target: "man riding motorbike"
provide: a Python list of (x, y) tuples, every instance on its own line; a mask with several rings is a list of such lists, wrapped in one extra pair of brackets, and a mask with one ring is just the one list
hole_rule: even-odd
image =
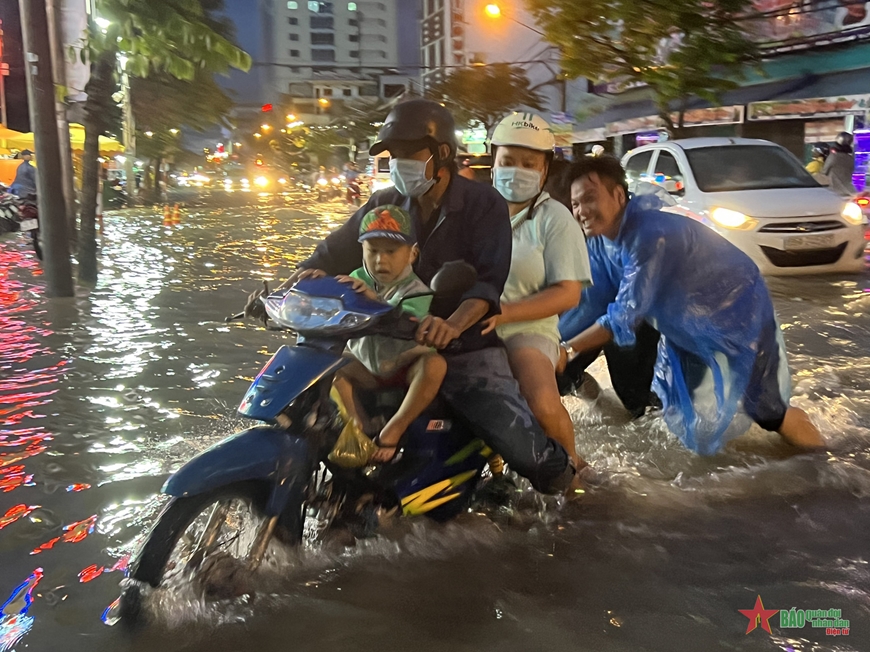
[[(481, 321), (499, 312), (499, 300), (511, 265), (511, 228), (507, 205), (495, 189), (459, 177), (454, 161), (457, 149), (453, 116), (442, 105), (429, 100), (419, 99), (401, 103), (390, 112), (370, 152), (373, 156), (385, 151), (391, 153), (390, 168), (394, 187), (378, 191), (341, 227), (319, 244), (315, 251), (283, 285), (289, 286), (318, 269), (332, 275), (347, 274), (362, 265), (362, 250), (358, 238), (360, 220), (375, 207), (388, 204), (398, 205), (410, 213), (420, 254), (414, 266), (418, 276), (427, 284), (444, 263), (462, 258), (476, 269), (479, 280), (457, 302), (432, 301), (431, 313), (418, 324), (417, 342), (441, 350), (449, 366), (440, 394), (457, 416), (461, 418), (518, 473), (529, 479), (537, 490), (554, 494), (568, 489), (576, 473), (563, 446), (546, 436), (522, 397), (496, 333), (482, 334)], [(256, 316), (262, 313), (258, 292), (250, 295), (245, 314)]]

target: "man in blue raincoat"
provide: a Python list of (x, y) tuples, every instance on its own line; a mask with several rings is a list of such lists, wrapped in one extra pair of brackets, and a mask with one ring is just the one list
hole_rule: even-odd
[[(645, 323), (662, 333), (653, 386), (664, 405), (664, 417), (670, 429), (689, 448), (703, 455), (714, 454), (729, 440), (745, 431), (751, 419), (767, 430), (776, 431), (790, 444), (803, 448), (824, 447), (824, 440), (803, 410), (789, 406), (790, 381), (783, 340), (766, 285), (756, 265), (745, 254), (700, 222), (661, 209), (661, 200), (653, 195), (641, 195), (629, 200), (624, 170), (615, 158), (582, 158), (570, 171), (572, 211), (586, 232), (594, 285), (584, 292), (580, 305), (560, 325), (569, 347), (579, 354), (613, 342), (622, 348), (635, 345), (637, 330)], [(569, 323), (574, 333), (564, 332)]]

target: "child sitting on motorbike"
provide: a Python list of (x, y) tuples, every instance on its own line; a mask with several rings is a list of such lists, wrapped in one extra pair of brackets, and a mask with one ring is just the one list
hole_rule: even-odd
[[(355, 359), (337, 372), (334, 385), (349, 413), (368, 434), (372, 425), (355, 395), (354, 389), (371, 391), (386, 386), (408, 386), (407, 394), (397, 412), (383, 427), (373, 441), (379, 447), (372, 457), (373, 462), (387, 463), (394, 457), (402, 435), (410, 425), (434, 399), (439, 390), (447, 370), (446, 361), (432, 349), (415, 343), (379, 335), (371, 335), (351, 340), (348, 345), (349, 355)], [(347, 276), (337, 276), (338, 280), (351, 284), (354, 290), (372, 299), (398, 305), (403, 297), (430, 291), (411, 269), (418, 252), (411, 230), (411, 216), (399, 206), (385, 205), (373, 209), (361, 220), (359, 240), (363, 246), (363, 266)], [(428, 312), (432, 296), (424, 296), (405, 300), (400, 306), (417, 319), (422, 319)], [(324, 276), (323, 271), (311, 276)]]

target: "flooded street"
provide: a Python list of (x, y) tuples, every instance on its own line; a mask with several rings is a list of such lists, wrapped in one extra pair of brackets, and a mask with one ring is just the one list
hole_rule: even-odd
[[(594, 403), (569, 396), (580, 452), (608, 478), (602, 489), (563, 509), (526, 494), (516, 515), (469, 515), (443, 526), (415, 519), (349, 549), (309, 550), (274, 571), (276, 581), (254, 599), (220, 604), (166, 604), (157, 623), (135, 633), (103, 624), (101, 614), (116, 597), (129, 552), (162, 506), (157, 492), (170, 473), (190, 457), (246, 424), (234, 411), (253, 376), (286, 336), (249, 324), (224, 324), (224, 317), (242, 309), (246, 295), (267, 280), (280, 282), (322, 237), (342, 223), (350, 212), (338, 203), (320, 217), (266, 201), (246, 207), (188, 209), (177, 227), (164, 228), (156, 211), (140, 209), (107, 215), (98, 288), (72, 299), (45, 301), (39, 266), (24, 236), (0, 239), (0, 598), (9, 599), (0, 621), (0, 650), (75, 651), (393, 650), (623, 651), (719, 650), (867, 651), (870, 643), (870, 276), (770, 280), (790, 355), (795, 403), (809, 412), (833, 447), (827, 454), (790, 456), (774, 436), (758, 431), (720, 455), (701, 459), (682, 448), (654, 415), (630, 423), (608, 390)], [(747, 618), (737, 610), (751, 610), (759, 594), (766, 609), (839, 609), (851, 625), (848, 636), (827, 636), (824, 629), (780, 627), (779, 614), (770, 619), (773, 635), (759, 629), (747, 634)], [(600, 360), (594, 369), (604, 383)]]

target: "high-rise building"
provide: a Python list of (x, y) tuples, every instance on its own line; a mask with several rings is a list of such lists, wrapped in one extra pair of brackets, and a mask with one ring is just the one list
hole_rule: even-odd
[[(400, 48), (400, 30), (408, 30), (407, 7), (416, 5), (415, 0), (361, 0), (353, 1), (261, 0), (264, 29), (264, 58), (266, 94), (265, 101), (272, 101), (290, 109), (302, 119), (310, 122), (327, 121), (333, 103), (362, 98), (387, 98), (399, 95), (414, 86), (419, 72), (413, 62), (404, 61), (400, 53), (409, 48)], [(417, 19), (416, 12), (411, 12), (410, 29), (414, 28)]]

